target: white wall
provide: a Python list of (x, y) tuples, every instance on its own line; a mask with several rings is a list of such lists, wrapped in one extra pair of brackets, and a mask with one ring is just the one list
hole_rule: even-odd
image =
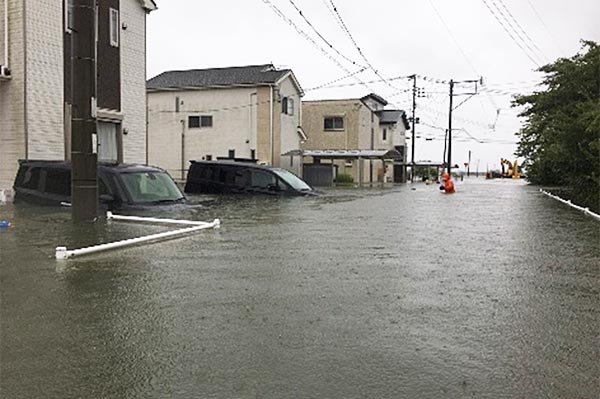
[(301, 107), (302, 107), (300, 95), (290, 76), (283, 80), (279, 86), (280, 97), (289, 97), (293, 99), (294, 103), (294, 110), (293, 115), (290, 115), (281, 113), (281, 103), (275, 103), (276, 108), (275, 110), (279, 115), (281, 122), (281, 141), (280, 154), (300, 148), (299, 136), (296, 129), (301, 125)]
[(12, 187), (18, 166), (17, 160), (24, 157), (25, 150), (24, 117), (24, 56), (22, 0), (4, 0), (0, 0), (1, 13), (0, 24), (0, 36), (2, 40), (0, 46), (1, 63), (4, 63), (4, 2), (8, 1), (9, 33), (9, 65), (13, 79), (0, 81), (0, 201), (4, 196), (4, 192), (10, 192)]
[[(256, 95), (256, 88), (224, 88), (224, 89), (153, 92), (148, 92), (148, 150), (149, 164), (165, 168), (174, 178), (181, 178), (181, 133), (184, 128), (185, 140), (184, 169), (189, 167), (189, 160), (199, 160), (210, 154), (215, 159), (219, 157), (227, 157), (230, 149), (235, 150), (235, 156), (250, 158), (252, 149), (256, 149), (256, 122), (257, 118)], [(213, 127), (188, 128), (188, 116), (213, 115)], [(176, 96), (182, 101), (179, 114), (175, 112)]]
[(146, 23), (146, 12), (140, 5), (139, 0), (120, 0), (120, 22), (128, 25), (126, 30), (121, 29), (120, 46), (121, 74), (121, 110), (123, 114), (122, 128), (128, 132), (123, 138), (123, 161), (129, 163), (146, 163), (146, 64), (145, 45)]
[(64, 33), (63, 22), (63, 2), (56, 0), (27, 0), (26, 9), (26, 74), (26, 133), (28, 137), (28, 159), (64, 159), (65, 150), (64, 145), (64, 68), (63, 37)]

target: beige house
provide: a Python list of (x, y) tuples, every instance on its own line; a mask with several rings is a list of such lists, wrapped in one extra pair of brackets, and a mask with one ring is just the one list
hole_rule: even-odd
[(258, 163), (286, 168), (299, 173), (299, 166), (281, 157), (283, 153), (300, 148), (300, 143), (307, 138), (300, 127), (302, 118), (301, 99), (304, 92), (290, 69), (277, 69), (271, 64), (249, 66), (165, 72), (149, 80), (147, 84), (148, 124), (148, 163), (166, 169), (174, 178), (185, 179), (190, 160), (215, 160), (219, 158), (239, 158), (256, 160)]
[[(405, 112), (401, 110), (384, 109), (388, 102), (374, 93), (361, 98), (351, 99), (308, 101), (303, 102), (303, 114), (302, 125), (308, 136), (308, 140), (302, 146), (302, 150), (318, 150), (325, 151), (322, 157), (305, 157), (304, 163), (308, 168), (311, 163), (326, 163), (326, 150), (346, 150), (345, 159), (331, 159), (338, 173), (350, 174), (356, 182), (368, 183), (379, 182), (406, 182), (406, 131), (409, 127)], [(384, 161), (380, 159), (358, 159), (362, 154), (369, 154), (360, 150), (381, 150), (390, 157)], [(363, 170), (358, 170), (361, 163)], [(342, 156), (338, 152), (336, 156)]]
[[(70, 157), (71, 58), (70, 47), (71, 42), (72, 0), (0, 0), (0, 202), (9, 199), (20, 159), (64, 160)], [(145, 95), (146, 73), (145, 67), (146, 14), (157, 8), (153, 0), (97, 0), (97, 114), (98, 118), (97, 151), (100, 160), (142, 163), (146, 162), (146, 114)]]

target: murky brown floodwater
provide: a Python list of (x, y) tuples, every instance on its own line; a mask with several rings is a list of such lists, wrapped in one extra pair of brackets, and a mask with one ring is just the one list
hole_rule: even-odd
[(600, 223), (538, 193), (535, 188), (513, 181), (471, 181), (458, 184), (456, 196), (441, 195), (435, 186), (408, 185), (386, 190), (330, 190), (320, 198), (193, 197), (204, 206), (162, 215), (206, 220), (221, 217), (223, 228), (182, 239), (60, 262), (53, 259), (54, 247), (65, 244), (70, 248), (166, 230), (162, 227), (115, 223), (73, 227), (68, 213), (55, 210), (0, 206), (0, 219), (10, 218), (15, 228), (0, 233), (0, 398), (433, 398), (456, 397), (519, 398), (598, 398), (599, 389), (598, 340)]

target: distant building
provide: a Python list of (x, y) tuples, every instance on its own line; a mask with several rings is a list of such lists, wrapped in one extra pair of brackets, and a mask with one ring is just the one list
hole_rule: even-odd
[(282, 161), (281, 153), (299, 149), (302, 141), (306, 138), (300, 126), (302, 118), (301, 99), (304, 93), (291, 69), (277, 69), (271, 64), (261, 65), (165, 72), (147, 81), (148, 120), (148, 163), (168, 170), (173, 177), (184, 179), (190, 160), (215, 160), (222, 157), (255, 159), (259, 163), (283, 167), (296, 171), (296, 166)]
[[(406, 142), (405, 133), (409, 126), (404, 110), (384, 109), (388, 102), (374, 93), (361, 98), (352, 99), (304, 101), (302, 125), (309, 138), (302, 146), (302, 150), (348, 150), (344, 153), (331, 152), (334, 165), (338, 173), (350, 174), (357, 183), (361, 179), (363, 183), (382, 182), (406, 182)], [(380, 150), (395, 157), (383, 162), (379, 159), (358, 159), (361, 154), (366, 154), (360, 150)], [(326, 152), (321, 156), (312, 160), (319, 163), (326, 162)], [(305, 165), (310, 164), (311, 158), (304, 159)], [(334, 159), (334, 154), (338, 157), (343, 155), (346, 159)], [(363, 164), (363, 171), (359, 170), (359, 163)], [(352, 158), (352, 153), (357, 155)]]
[[(10, 191), (18, 166), (18, 159), (66, 159), (70, 158), (71, 74), (71, 44), (72, 0), (0, 0), (0, 156), (0, 198)], [(141, 163), (146, 162), (146, 108), (145, 104), (146, 62), (145, 46), (146, 34), (146, 14), (157, 8), (152, 0), (105, 0), (97, 2), (98, 12), (97, 63), (98, 151), (99, 159)]]

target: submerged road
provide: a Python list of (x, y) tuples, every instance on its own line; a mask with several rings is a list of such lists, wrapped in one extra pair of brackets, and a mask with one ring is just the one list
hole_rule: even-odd
[(192, 197), (201, 206), (154, 216), (222, 221), (222, 228), (181, 239), (59, 262), (54, 259), (54, 247), (62, 245), (73, 248), (167, 230), (164, 226), (98, 222), (91, 226), (73, 227), (68, 211), (0, 205), (0, 219), (9, 218), (15, 227), (0, 233), (0, 397), (5, 398), (439, 398), (451, 397), (504, 398), (597, 398), (599, 393), (600, 223), (547, 197), (520, 181), (458, 181), (456, 195), (441, 195), (435, 186), (407, 185), (390, 189), (328, 190), (319, 198)]

